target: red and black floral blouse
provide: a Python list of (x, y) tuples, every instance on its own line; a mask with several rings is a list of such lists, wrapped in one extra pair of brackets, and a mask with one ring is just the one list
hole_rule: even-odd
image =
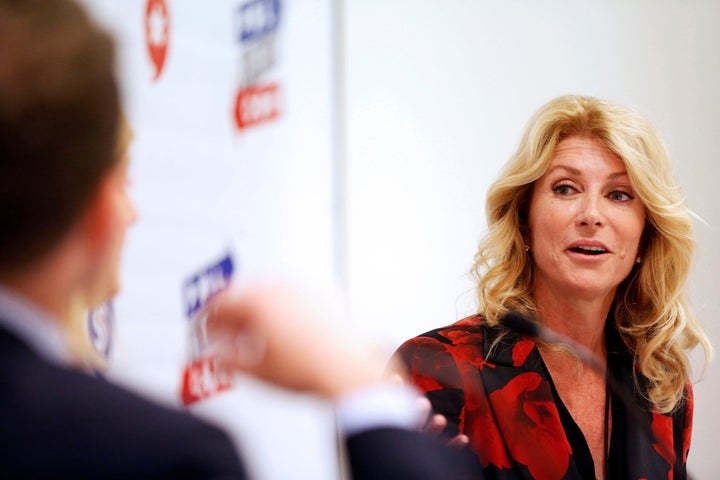
[[(472, 316), (446, 327), (431, 331), (405, 342), (395, 354), (407, 368), (408, 380), (425, 393), (436, 412), (445, 415), (448, 420), (446, 434), (452, 437), (461, 432), (468, 436), (477, 461), (478, 479), (579, 479), (594, 478), (593, 461), (585, 439), (557, 394), (534, 341), (508, 331), (492, 350), (493, 343), (504, 330), (490, 327), (478, 316)], [(685, 465), (690, 441), (693, 409), (692, 391), (689, 385), (685, 401), (670, 415), (657, 414), (638, 391), (633, 378), (633, 360), (613, 326), (607, 329), (609, 374), (628, 392), (633, 392), (633, 405), (624, 405), (623, 400), (611, 392), (612, 424), (607, 469), (609, 479), (681, 480), (687, 478)]]

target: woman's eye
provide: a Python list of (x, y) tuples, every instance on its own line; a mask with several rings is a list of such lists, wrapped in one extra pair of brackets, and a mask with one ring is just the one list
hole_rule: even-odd
[(561, 185), (554, 186), (553, 189), (554, 192), (559, 195), (568, 195), (574, 192), (575, 188), (570, 185), (566, 184), (559, 184)]
[(629, 193), (620, 190), (617, 190), (610, 192), (608, 196), (612, 200), (622, 202), (630, 200), (633, 198)]

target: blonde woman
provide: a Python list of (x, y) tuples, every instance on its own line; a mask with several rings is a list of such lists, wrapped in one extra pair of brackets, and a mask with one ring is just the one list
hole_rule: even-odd
[[(665, 147), (648, 121), (633, 111), (591, 97), (563, 96), (544, 105), (530, 120), (519, 147), (489, 191), (486, 205), (489, 230), (477, 250), (475, 266), (480, 314), (411, 339), (400, 347), (395, 356), (407, 366), (406, 376), (430, 398), (435, 412), (446, 416), (450, 435), (465, 435), (487, 479), (685, 478), (693, 409), (688, 350), (701, 344), (709, 360), (711, 346), (686, 304), (685, 288), (694, 248), (691, 217), (673, 175)], [(607, 371), (607, 378), (566, 350), (511, 331), (502, 320), (508, 312), (519, 312), (588, 349)], [(633, 394), (628, 404), (608, 387), (610, 381)]]

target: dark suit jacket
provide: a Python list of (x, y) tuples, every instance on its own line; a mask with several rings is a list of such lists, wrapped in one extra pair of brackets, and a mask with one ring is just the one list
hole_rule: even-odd
[[(225, 433), (185, 413), (156, 405), (122, 388), (83, 373), (49, 364), (15, 336), (0, 327), (0, 478), (145, 479), (242, 479), (247, 478), (233, 445)], [(457, 478), (455, 453), (433, 439), (405, 430), (389, 428), (372, 430), (350, 437), (347, 442), (349, 462), (354, 479), (428, 479)]]
[(156, 405), (122, 388), (80, 372), (50, 364), (38, 356), (26, 345), (5, 330), (0, 329), (0, 478), (90, 478), (123, 479), (138, 478), (246, 478), (232, 443), (223, 432), (185, 413)]
[[(569, 479), (593, 478), (592, 459), (584, 438), (560, 400), (533, 340), (509, 332), (493, 347), (503, 330), (489, 327), (478, 315), (461, 320), (452, 325), (431, 331), (407, 341), (395, 353), (406, 366), (410, 381), (426, 393), (435, 411), (447, 417), (452, 429), (447, 433), (452, 436), (461, 431), (470, 437), (470, 445), (487, 479)], [(686, 460), (690, 442), (692, 421), (692, 391), (688, 385), (686, 400), (670, 415), (660, 414), (649, 405), (633, 381), (633, 360), (614, 328), (608, 328), (608, 369), (625, 391), (634, 394), (634, 403), (626, 407), (617, 395), (612, 395), (612, 434), (608, 468), (609, 478), (686, 479)]]

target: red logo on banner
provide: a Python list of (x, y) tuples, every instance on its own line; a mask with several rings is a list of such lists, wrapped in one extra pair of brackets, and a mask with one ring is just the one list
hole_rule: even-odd
[(277, 83), (270, 83), (263, 85), (251, 85), (240, 90), (237, 95), (235, 107), (235, 118), (237, 126), (241, 129), (256, 125), (265, 122), (276, 119), (280, 113), (280, 102), (279, 87)]
[(153, 80), (157, 80), (161, 74), (166, 58), (169, 40), (169, 23), (170, 25), (169, 11), (165, 0), (148, 0), (147, 3), (145, 19), (145, 30), (148, 49), (151, 60), (155, 68), (155, 72)]
[(232, 378), (218, 371), (214, 358), (203, 358), (197, 360), (186, 366), (183, 376), (182, 389), (181, 395), (183, 404), (188, 405), (228, 389), (232, 387)]

